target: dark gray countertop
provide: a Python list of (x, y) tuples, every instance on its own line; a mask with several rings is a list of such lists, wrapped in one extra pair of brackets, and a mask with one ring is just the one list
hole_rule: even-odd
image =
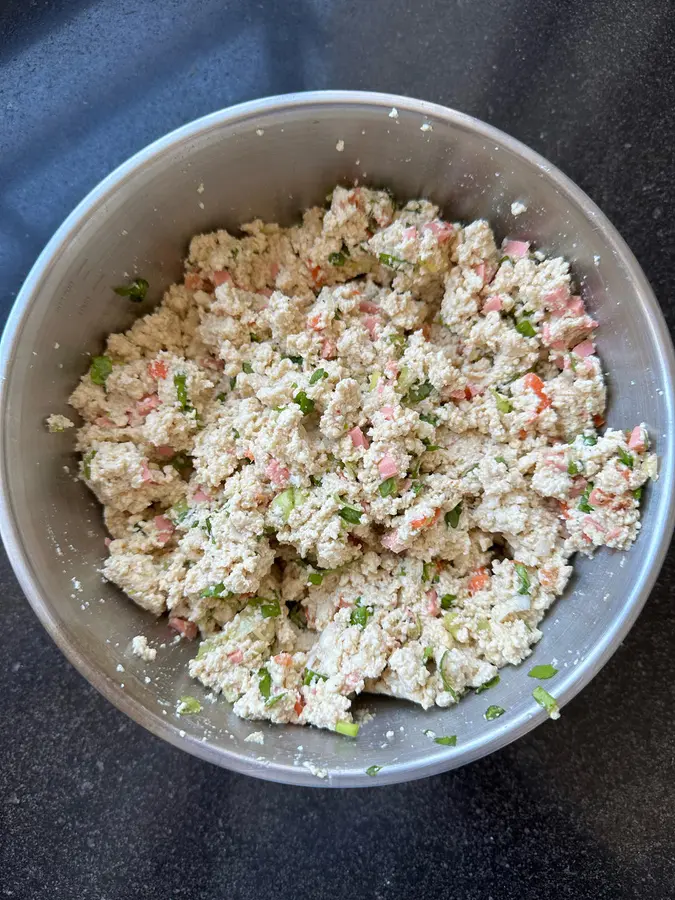
[[(675, 896), (675, 733), (673, 729), (675, 634), (672, 551), (651, 600), (624, 645), (593, 683), (565, 709), (560, 722), (546, 724), (508, 748), (463, 770), (408, 785), (357, 792), (308, 790), (268, 784), (219, 770), (158, 741), (109, 705), (66, 663), (27, 605), (4, 556), (0, 565), (0, 896), (18, 898), (247, 900), (268, 898), (538, 898), (663, 898)], [(675, 308), (671, 295), (675, 256), (675, 192), (672, 161), (675, 136), (675, 21), (669, 0), (608, 2), (560, 0), (294, 0), (190, 0), (4, 0), (0, 10), (0, 296), (3, 319), (34, 258), (66, 214), (110, 170), (157, 136), (206, 112), (258, 96), (309, 89), (352, 88), (392, 91), (443, 103), (493, 123), (540, 151), (581, 185), (618, 226), (649, 276), (672, 327)]]

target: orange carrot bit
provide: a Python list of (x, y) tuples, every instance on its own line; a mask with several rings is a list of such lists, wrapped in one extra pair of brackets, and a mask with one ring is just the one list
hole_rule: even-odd
[(161, 361), (154, 361), (148, 364), (148, 372), (151, 377), (157, 379), (162, 379), (166, 378), (168, 371), (167, 364)]
[(415, 519), (410, 522), (411, 528), (415, 530), (435, 524), (440, 516), (440, 508), (435, 510), (433, 514), (419, 519)]
[(532, 390), (541, 401), (536, 412), (540, 413), (545, 409), (551, 406), (552, 402), (550, 398), (544, 391), (544, 382), (535, 373), (528, 373), (525, 377), (523, 383), (525, 387)]
[(470, 593), (474, 594), (489, 587), (490, 583), (490, 576), (485, 568), (478, 568), (469, 580), (468, 585), (468, 589)]
[(592, 416), (593, 422), (596, 428), (600, 428), (604, 425), (606, 420), (602, 414), (596, 414)]
[(297, 715), (300, 716), (304, 708), (304, 704), (302, 700), (300, 699), (299, 699), (295, 702), (294, 706), (294, 710)]
[(524, 440), (528, 437), (528, 433), (526, 429), (522, 429), (519, 431), (519, 435), (518, 435), (520, 440)]

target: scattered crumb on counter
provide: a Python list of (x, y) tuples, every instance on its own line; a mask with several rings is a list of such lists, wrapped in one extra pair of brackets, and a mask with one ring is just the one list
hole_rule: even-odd
[(149, 647), (147, 639), (144, 635), (136, 635), (132, 640), (132, 653), (147, 662), (150, 662), (155, 660), (157, 652), (154, 648)]
[(264, 744), (264, 733), (260, 731), (256, 731), (249, 734), (244, 740), (246, 742), (255, 743), (260, 745)]
[(302, 764), (311, 774), (321, 779), (327, 778), (328, 774), (328, 770), (325, 768), (315, 766), (312, 762), (308, 761), (304, 761)]
[(336, 144), (336, 149), (338, 152), (342, 152), (345, 148), (345, 144), (344, 140), (339, 140)]
[(516, 201), (511, 204), (511, 212), (513, 216), (517, 216), (523, 214), (528, 210), (528, 206), (524, 203), (520, 201)]

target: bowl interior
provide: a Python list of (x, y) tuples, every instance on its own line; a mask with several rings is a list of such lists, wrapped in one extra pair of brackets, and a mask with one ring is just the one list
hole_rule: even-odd
[[(430, 105), (394, 98), (399, 117), (390, 117), (392, 98), (337, 95), (256, 103), (209, 117), (145, 151), (100, 186), (59, 232), (27, 282), (14, 311), (3, 346), (6, 378), (3, 393), (3, 477), (5, 484), (5, 541), (24, 588), (52, 635), (82, 672), (117, 705), (157, 734), (222, 765), (276, 780), (344, 785), (374, 782), (363, 774), (373, 763), (383, 767), (378, 783), (425, 775), (463, 763), (513, 739), (546, 715), (532, 701), (528, 665), (503, 670), (500, 684), (485, 695), (467, 697), (456, 709), (424, 711), (404, 702), (365, 697), (360, 706), (376, 715), (363, 725), (357, 741), (321, 731), (244, 722), (234, 717), (227, 702), (204, 703), (201, 715), (181, 719), (175, 715), (176, 699), (185, 692), (201, 698), (205, 692), (187, 677), (186, 664), (195, 646), (175, 644), (166, 624), (142, 612), (97, 573), (105, 552), (100, 508), (76, 475), (71, 433), (48, 435), (43, 420), (51, 413), (71, 414), (65, 400), (109, 332), (123, 329), (161, 297), (163, 289), (181, 276), (181, 262), (191, 235), (220, 227), (231, 229), (254, 217), (289, 225), (309, 205), (320, 204), (335, 182), (391, 187), (399, 198), (429, 197), (453, 220), (490, 219), (498, 235), (532, 240), (538, 248), (568, 256), (591, 312), (600, 323), (598, 346), (609, 376), (609, 424), (622, 428), (647, 421), (666, 474), (646, 492), (643, 530), (634, 551), (626, 555), (606, 551), (578, 563), (574, 584), (550, 612), (532, 662), (555, 662), (561, 672), (548, 688), (564, 702), (602, 665), (634, 619), (655, 575), (670, 532), (671, 450), (665, 435), (672, 435), (671, 350), (649, 288), (629, 252), (588, 200), (542, 161), (502, 135), (463, 116)], [(130, 274), (143, 275), (151, 284), (149, 300), (139, 308), (110, 291)], [(141, 632), (164, 646), (149, 666), (130, 654), (130, 639)], [(457, 748), (439, 747), (424, 732), (458, 735)], [(499, 720), (487, 722), (482, 715), (490, 703), (508, 710)], [(515, 218), (510, 211), (513, 201), (523, 201), (528, 210)], [(243, 740), (254, 730), (265, 733), (262, 745)]]

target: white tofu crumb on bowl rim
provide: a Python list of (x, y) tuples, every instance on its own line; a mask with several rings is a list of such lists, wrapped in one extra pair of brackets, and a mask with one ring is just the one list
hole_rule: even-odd
[[(411, 780), (452, 769), (499, 749), (549, 719), (531, 693), (541, 683), (563, 708), (608, 661), (635, 621), (655, 581), (669, 545), (674, 522), (675, 361), (668, 330), (650, 286), (630, 250), (597, 206), (561, 172), (520, 142), (469, 116), (434, 104), (393, 95), (338, 91), (288, 95), (245, 103), (192, 122), (140, 151), (97, 186), (63, 223), (36, 262), (14, 304), (0, 344), (0, 405), (3, 423), (0, 465), (0, 532), (17, 577), (36, 614), (65, 655), (104, 696), (145, 728), (180, 748), (229, 769), (278, 782), (331, 787), (370, 786)], [(44, 423), (50, 415), (68, 415), (67, 397), (108, 333), (129, 327), (139, 313), (145, 315), (177, 279), (190, 236), (221, 227), (231, 229), (255, 217), (288, 225), (337, 183), (351, 186), (356, 180), (363, 185), (391, 187), (399, 199), (430, 198), (453, 222), (486, 218), (499, 236), (532, 241), (535, 247), (567, 257), (591, 313), (602, 322), (597, 342), (611, 389), (607, 422), (615, 427), (646, 421), (659, 459), (659, 479), (649, 486), (643, 504), (643, 527), (634, 549), (626, 555), (602, 549), (594, 561), (581, 560), (572, 584), (545, 616), (542, 639), (523, 665), (501, 669), (501, 683), (448, 709), (425, 710), (400, 700), (364, 695), (355, 718), (362, 723), (357, 739), (332, 732), (237, 719), (228, 704), (188, 678), (187, 663), (196, 650), (101, 579), (105, 533), (98, 505), (78, 478), (71, 432), (48, 433)], [(130, 277), (144, 277), (150, 282), (149, 300), (137, 306), (110, 291)], [(559, 674), (543, 683), (527, 677), (533, 665), (556, 666)], [(153, 661), (133, 653), (132, 642), (140, 634), (157, 653)], [(254, 731), (265, 735), (262, 744), (246, 740)], [(506, 710), (498, 717), (485, 716), (490, 706)]]

